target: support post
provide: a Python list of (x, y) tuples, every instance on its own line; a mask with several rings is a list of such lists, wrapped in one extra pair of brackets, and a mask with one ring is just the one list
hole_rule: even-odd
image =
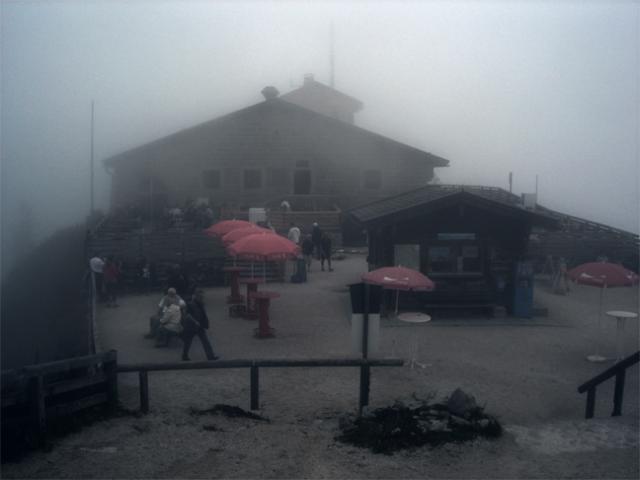
[(255, 366), (250, 366), (250, 410), (259, 410), (259, 367)]
[(359, 407), (359, 415), (362, 415), (363, 407), (369, 404), (370, 375), (370, 365), (362, 365), (360, 368), (360, 384)]
[(117, 359), (117, 352), (114, 351), (114, 358), (104, 364), (104, 368), (107, 381), (107, 397), (108, 407), (112, 412), (116, 410), (118, 403), (118, 382)]
[(619, 416), (621, 415), (625, 381), (626, 370), (623, 369), (617, 372), (616, 376), (614, 394), (614, 408), (611, 416)]
[(370, 287), (368, 283), (365, 283), (364, 290), (363, 320), (363, 326), (362, 349), (362, 356), (365, 360), (368, 356), (368, 344), (369, 322), (369, 305)]
[(585, 415), (585, 419), (593, 418), (594, 414), (595, 406), (596, 388), (592, 386), (587, 392), (587, 399)]
[(148, 372), (145, 370), (140, 370), (139, 373), (140, 400), (140, 409), (142, 413), (147, 414), (149, 411), (149, 402), (148, 379)]
[(40, 446), (44, 445), (46, 438), (46, 411), (45, 400), (44, 381), (42, 375), (33, 376), (29, 381), (29, 394), (32, 425), (32, 430), (36, 445)]

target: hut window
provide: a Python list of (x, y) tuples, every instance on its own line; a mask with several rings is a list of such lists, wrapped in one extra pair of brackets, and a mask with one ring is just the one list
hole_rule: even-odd
[(381, 188), (381, 172), (378, 170), (365, 170), (363, 173), (363, 187), (366, 189), (376, 190)]
[(257, 169), (245, 169), (244, 172), (244, 189), (258, 189), (262, 187), (262, 171)]
[(481, 273), (482, 267), (480, 249), (478, 245), (466, 244), (452, 244), (448, 245), (429, 246), (428, 250), (428, 273), (454, 273), (458, 274), (467, 273)]
[(220, 188), (221, 180), (220, 170), (204, 170), (202, 177), (203, 187), (209, 189), (216, 189)]

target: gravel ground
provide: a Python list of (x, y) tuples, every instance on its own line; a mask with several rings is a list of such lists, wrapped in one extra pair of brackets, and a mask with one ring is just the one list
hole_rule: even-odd
[[(148, 415), (129, 415), (98, 422), (60, 440), (50, 452), (35, 452), (17, 463), (3, 465), (2, 478), (544, 478), (639, 478), (639, 404), (638, 365), (628, 371), (622, 417), (611, 417), (613, 381), (598, 388), (595, 419), (583, 420), (586, 397), (577, 393), (577, 386), (612, 364), (588, 363), (584, 357), (598, 349), (607, 356), (615, 356), (615, 321), (605, 318), (598, 329), (598, 290), (577, 285), (568, 296), (552, 295), (544, 282), (538, 282), (535, 302), (549, 309), (549, 316), (527, 320), (511, 318), (435, 318), (429, 323), (416, 325), (382, 321), (378, 356), (416, 359), (417, 365), (372, 369), (371, 408), (387, 406), (397, 400), (410, 401), (413, 397), (442, 399), (458, 387), (475, 396), (479, 404), (502, 422), (506, 432), (502, 438), (403, 451), (392, 455), (382, 455), (335, 441), (340, 416), (357, 411), (359, 372), (352, 368), (260, 369), (260, 412), (269, 422), (216, 415), (193, 416), (190, 408), (206, 409), (220, 403), (249, 408), (249, 372), (245, 369), (154, 372), (149, 375), (151, 411)], [(356, 281), (366, 266), (362, 255), (335, 262), (335, 272), (312, 271), (307, 284), (272, 284), (267, 287), (283, 295), (272, 302), (271, 315), (276, 337), (267, 340), (252, 337), (256, 322), (228, 317), (224, 302), (228, 288), (209, 288), (206, 293), (214, 349), (221, 358), (335, 358), (351, 356), (350, 306), (346, 285)], [(154, 349), (150, 340), (144, 339), (148, 318), (158, 300), (156, 295), (122, 297), (119, 308), (99, 310), (99, 339), (103, 349), (117, 348), (120, 363), (179, 361), (181, 351), (177, 341), (168, 349)], [(638, 310), (638, 289), (609, 289), (604, 308)], [(138, 407), (137, 376), (123, 373), (119, 387), (123, 407), (134, 410)], [(638, 323), (631, 323), (624, 332), (624, 347), (627, 355), (638, 348)], [(205, 360), (197, 338), (190, 353), (193, 360)]]

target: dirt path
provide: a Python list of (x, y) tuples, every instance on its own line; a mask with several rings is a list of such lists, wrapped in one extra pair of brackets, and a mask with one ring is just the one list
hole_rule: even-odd
[[(536, 291), (537, 302), (549, 308), (549, 317), (530, 320), (469, 318), (438, 319), (423, 325), (395, 326), (384, 321), (381, 330), (379, 356), (414, 357), (422, 366), (373, 369), (371, 391), (371, 408), (388, 405), (399, 399), (409, 402), (413, 396), (442, 398), (459, 386), (471, 394), (505, 425), (506, 433), (501, 439), (400, 452), (390, 457), (336, 442), (339, 416), (357, 409), (358, 377), (357, 369), (260, 369), (261, 414), (271, 422), (219, 416), (192, 416), (189, 408), (205, 409), (220, 403), (249, 407), (249, 375), (247, 369), (155, 373), (150, 375), (151, 414), (145, 416), (117, 418), (91, 426), (59, 441), (51, 453), (36, 452), (20, 463), (3, 465), (4, 478), (515, 478), (638, 478), (638, 367), (629, 371), (622, 417), (610, 418), (613, 385), (608, 383), (598, 390), (596, 420), (583, 421), (585, 397), (576, 393), (576, 386), (609, 366), (585, 361), (600, 340), (602, 353), (614, 355), (615, 325), (606, 318), (598, 330), (597, 293), (588, 287), (577, 287), (567, 296), (551, 295), (542, 284)], [(226, 287), (206, 290), (214, 348), (222, 358), (342, 357), (352, 355), (347, 284), (356, 281), (365, 266), (363, 257), (356, 255), (335, 264), (335, 272), (312, 272), (307, 284), (269, 284), (283, 296), (273, 301), (271, 313), (276, 338), (261, 340), (253, 337), (254, 322), (228, 317), (224, 302)], [(157, 350), (143, 336), (157, 296), (123, 297), (120, 309), (100, 310), (100, 341), (103, 348), (117, 348), (120, 363), (175, 361), (180, 359), (180, 346)], [(638, 290), (619, 289), (608, 292), (607, 306), (637, 311)], [(125, 408), (137, 409), (137, 377), (120, 375), (120, 395)], [(638, 327), (636, 323), (625, 330), (625, 349), (629, 353), (638, 348)], [(190, 356), (196, 361), (205, 357), (196, 339)]]

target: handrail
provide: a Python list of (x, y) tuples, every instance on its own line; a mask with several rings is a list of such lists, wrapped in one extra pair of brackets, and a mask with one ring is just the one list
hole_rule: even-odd
[(578, 387), (578, 393), (582, 393), (587, 392), (587, 401), (585, 413), (585, 418), (589, 419), (594, 416), (596, 390), (597, 386), (614, 376), (616, 377), (613, 402), (614, 406), (612, 416), (621, 416), (626, 370), (627, 369), (640, 361), (640, 350), (614, 365), (605, 371), (586, 382)]
[(595, 387), (617, 374), (621, 370), (625, 370), (636, 363), (640, 362), (640, 350), (630, 356), (615, 364), (611, 367), (578, 387), (578, 392), (583, 393), (591, 388)]

